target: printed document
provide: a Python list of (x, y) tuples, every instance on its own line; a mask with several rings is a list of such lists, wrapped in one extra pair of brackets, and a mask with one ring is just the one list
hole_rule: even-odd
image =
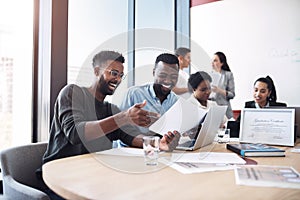
[(175, 130), (182, 134), (185, 132), (198, 125), (201, 120), (205, 115), (206, 111), (195, 105), (180, 97), (174, 105), (155, 122), (148, 129), (156, 133), (163, 135), (169, 131), (173, 131)]
[(173, 153), (171, 159), (171, 161), (164, 160), (160, 160), (160, 162), (162, 162), (168, 165), (174, 169), (184, 174), (200, 173), (207, 172), (225, 170), (231, 170), (236, 168), (236, 164), (245, 164), (246, 162), (245, 160), (241, 158), (237, 155), (233, 153), (228, 153), (206, 152), (201, 152), (199, 153)]
[(240, 138), (240, 142), (249, 143), (258, 143), (278, 145), (294, 146), (294, 119), (295, 113), (294, 109), (257, 109), (245, 108), (242, 110)]
[(300, 189), (300, 176), (299, 174), (294, 168), (286, 166), (275, 166), (253, 165), (242, 165), (244, 166), (239, 166), (235, 169), (235, 173), (236, 183), (239, 185), (260, 186), (265, 187), (270, 187), (291, 188)]

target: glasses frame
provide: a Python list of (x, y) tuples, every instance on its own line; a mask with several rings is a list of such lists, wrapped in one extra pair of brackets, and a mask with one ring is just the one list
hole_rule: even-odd
[(114, 78), (121, 77), (119, 78), (123, 80), (125, 77), (124, 73), (122, 71), (121, 73), (116, 70), (105, 70), (110, 73), (111, 76), (116, 77)]

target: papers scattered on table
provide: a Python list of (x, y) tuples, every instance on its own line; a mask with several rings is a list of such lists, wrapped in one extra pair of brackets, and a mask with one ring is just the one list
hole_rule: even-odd
[(291, 151), (291, 152), (296, 153), (300, 153), (300, 147), (294, 147), (296, 148), (292, 148)]
[(237, 154), (233, 153), (229, 153), (211, 152), (202, 152), (198, 153), (173, 153), (172, 156), (171, 161), (174, 162), (185, 162), (196, 163), (225, 164), (245, 164), (246, 162), (244, 159), (240, 158)]
[(200, 173), (205, 172), (224, 170), (230, 170), (235, 168), (235, 164), (243, 164), (247, 163), (241, 158), (237, 155), (233, 153), (226, 153), (206, 152), (202, 152), (200, 153), (173, 153), (172, 155), (171, 162), (164, 164), (167, 164), (174, 169), (184, 174)]
[(124, 156), (143, 156), (144, 154), (144, 153), (143, 149), (135, 148), (129, 148), (123, 147), (125, 148), (115, 148), (103, 151), (97, 152), (97, 154), (107, 155)]
[(273, 166), (251, 165), (245, 165), (243, 166), (239, 166), (235, 169), (235, 173), (236, 183), (239, 185), (260, 186), (267, 187), (269, 187), (293, 188), (300, 189), (300, 179), (299, 174), (295, 169), (291, 167), (281, 166)]
[(237, 166), (233, 165), (218, 164), (200, 163), (196, 163), (180, 162), (176, 162), (169, 166), (176, 170), (184, 174), (188, 174), (199, 173), (217, 171), (226, 170), (230, 170), (235, 168)]

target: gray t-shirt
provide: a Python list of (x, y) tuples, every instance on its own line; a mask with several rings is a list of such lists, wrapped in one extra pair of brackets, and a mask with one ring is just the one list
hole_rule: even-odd
[[(77, 86), (73, 84), (64, 87), (61, 91), (56, 101), (54, 115), (50, 131), (50, 137), (48, 147), (43, 158), (43, 163), (56, 159), (71, 156), (110, 149), (112, 148), (112, 141), (120, 139), (126, 144), (131, 145), (134, 136), (138, 135), (138, 132), (130, 131), (130, 135), (120, 129), (118, 129), (97, 139), (90, 141), (86, 141), (84, 137), (84, 129), (86, 121), (93, 121), (106, 118), (121, 111), (116, 106), (107, 102), (99, 102), (94, 97), (86, 88)], [(132, 127), (132, 130), (137, 130)]]

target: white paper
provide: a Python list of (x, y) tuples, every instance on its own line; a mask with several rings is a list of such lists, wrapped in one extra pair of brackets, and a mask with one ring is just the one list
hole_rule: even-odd
[[(221, 74), (217, 72), (213, 71), (210, 73), (210, 75), (212, 79), (211, 85), (212, 87), (214, 86), (218, 87), (221, 77)], [(211, 92), (209, 98), (214, 99), (216, 98), (216, 93), (212, 91)]]
[(210, 75), (212, 79), (211, 85), (216, 86), (218, 86), (219, 82), (221, 78), (221, 74), (217, 72), (214, 72), (214, 71), (210, 73)]
[(124, 156), (144, 156), (144, 152), (143, 149), (135, 148), (130, 148), (125, 147), (121, 148), (115, 148), (103, 151), (97, 152), (97, 154), (107, 155)]
[(173, 153), (172, 156), (171, 161), (174, 162), (178, 162), (197, 163), (203, 163), (222, 164), (245, 164), (246, 162), (245, 160), (240, 157), (235, 153), (231, 153), (213, 152), (202, 152), (198, 153)]
[(177, 162), (172, 164), (169, 166), (181, 173), (186, 174), (187, 174), (199, 173), (217, 171), (230, 170), (237, 168), (236, 167), (236, 165), (223, 165), (211, 164), (195, 163), (191, 163)]
[(300, 153), (300, 147), (296, 147), (292, 149), (291, 148), (291, 152), (296, 153)]
[(235, 169), (235, 173), (236, 183), (239, 185), (260, 186), (265, 187), (272, 187), (289, 188), (293, 188), (300, 189), (300, 175), (294, 168), (286, 166), (274, 166), (252, 165), (246, 165), (244, 166), (240, 166)]
[(187, 131), (196, 126), (197, 126), (206, 113), (206, 111), (182, 98), (179, 98), (175, 104), (165, 113), (154, 123), (148, 129), (156, 133), (163, 135), (169, 131), (173, 131), (175, 130), (182, 134), (186, 131)]
[(260, 143), (277, 145), (281, 145), (294, 146), (294, 119), (295, 113), (294, 109), (243, 109), (242, 112), (240, 138), (240, 142), (255, 143)]

